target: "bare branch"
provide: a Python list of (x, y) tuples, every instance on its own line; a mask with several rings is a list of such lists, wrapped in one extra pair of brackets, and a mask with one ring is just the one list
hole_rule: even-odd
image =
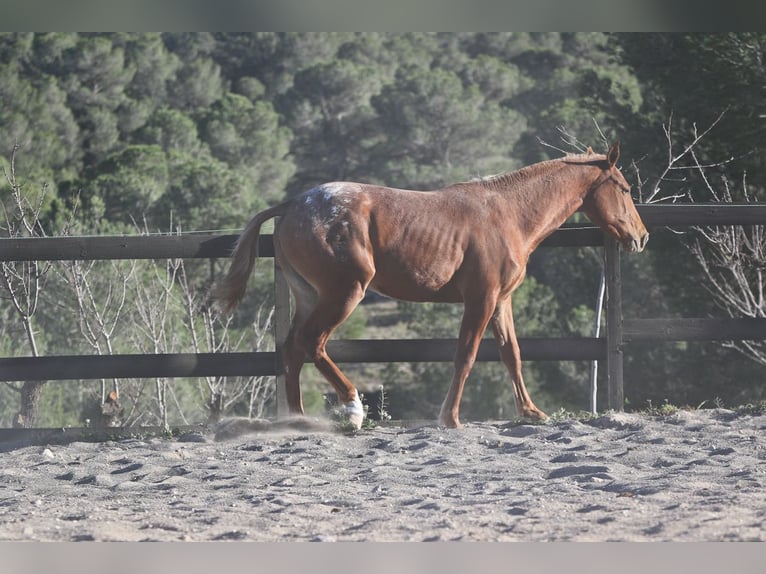
[[(717, 305), (729, 315), (737, 317), (766, 317), (766, 300), (764, 296), (764, 276), (766, 272), (766, 236), (763, 225), (752, 226), (696, 227), (697, 238), (687, 246), (701, 267), (706, 279), (705, 287)], [(766, 366), (766, 340), (754, 341), (733, 341), (726, 344), (749, 358)], [(732, 194), (727, 182), (723, 182), (723, 189), (716, 193), (711, 182), (706, 178), (712, 198), (717, 202), (728, 203), (732, 201)], [(750, 201), (754, 194), (748, 193), (744, 196)]]
[[(667, 145), (667, 163), (661, 172), (656, 176), (654, 185), (646, 196), (643, 190), (645, 182), (639, 178), (639, 201), (645, 203), (674, 202), (681, 199), (692, 200), (692, 196), (690, 190), (668, 194), (663, 192), (662, 183), (687, 183), (688, 179), (684, 176), (678, 177), (670, 177), (670, 173), (696, 172), (703, 175), (704, 169), (720, 168), (733, 162), (737, 159), (733, 156), (717, 162), (703, 164), (699, 162), (695, 153), (695, 149), (704, 138), (721, 122), (728, 110), (728, 108), (719, 114), (707, 128), (700, 133), (695, 123), (692, 127), (691, 140), (683, 146), (679, 154), (674, 152), (673, 115), (669, 116), (667, 123), (662, 126), (663, 132)], [(633, 167), (634, 171), (639, 170), (634, 163)]]
[(539, 143), (544, 146), (555, 150), (562, 154), (566, 155), (568, 152), (549, 143), (541, 139), (541, 138), (537, 137), (538, 143)]

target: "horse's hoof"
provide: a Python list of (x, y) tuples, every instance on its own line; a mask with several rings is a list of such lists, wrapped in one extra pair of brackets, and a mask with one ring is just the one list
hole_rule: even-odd
[(550, 418), (542, 411), (535, 407), (531, 407), (533, 408), (524, 409), (520, 414), (522, 418), (528, 420), (533, 421), (537, 421), (544, 422)]
[(361, 429), (364, 418), (364, 411), (363, 406), (358, 396), (357, 396), (352, 400), (344, 404), (345, 413), (349, 421), (357, 430)]
[(462, 423), (456, 418), (439, 416), (439, 424), (447, 428), (462, 429), (463, 427)]

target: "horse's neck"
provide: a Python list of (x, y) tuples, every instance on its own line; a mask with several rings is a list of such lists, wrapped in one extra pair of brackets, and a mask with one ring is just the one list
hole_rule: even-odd
[(524, 169), (518, 172), (505, 176), (506, 184), (501, 194), (505, 197), (518, 229), (522, 232), (524, 241), (532, 249), (562, 224), (581, 206), (594, 177), (593, 169), (583, 165), (551, 161)]

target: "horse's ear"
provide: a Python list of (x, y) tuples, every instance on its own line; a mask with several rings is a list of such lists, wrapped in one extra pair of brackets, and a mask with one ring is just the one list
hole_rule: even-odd
[(620, 152), (620, 145), (618, 140), (611, 145), (607, 154), (607, 161), (610, 168), (615, 166), (619, 158)]

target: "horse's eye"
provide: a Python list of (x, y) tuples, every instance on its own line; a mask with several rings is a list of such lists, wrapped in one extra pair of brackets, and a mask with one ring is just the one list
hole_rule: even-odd
[(630, 194), (631, 192), (631, 187), (628, 185), (623, 185), (620, 181), (613, 177), (612, 176), (612, 181), (624, 192)]

